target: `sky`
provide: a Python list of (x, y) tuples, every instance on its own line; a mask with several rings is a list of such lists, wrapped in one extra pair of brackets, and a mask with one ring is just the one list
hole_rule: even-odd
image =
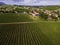
[(3, 3), (14, 5), (14, 4), (19, 5), (60, 5), (60, 0), (0, 0), (0, 2), (5, 2)]

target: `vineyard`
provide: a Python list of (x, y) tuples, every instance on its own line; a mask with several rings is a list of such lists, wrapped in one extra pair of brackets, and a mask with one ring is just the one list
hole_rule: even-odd
[(49, 23), (45, 22), (42, 22), (38, 23), (30, 23), (16, 24), (0, 24), (0, 45), (60, 45), (60, 39), (59, 41), (60, 38), (60, 34), (59, 36), (60, 33), (59, 28), (60, 30), (59, 25), (60, 23), (58, 22), (47, 22)]

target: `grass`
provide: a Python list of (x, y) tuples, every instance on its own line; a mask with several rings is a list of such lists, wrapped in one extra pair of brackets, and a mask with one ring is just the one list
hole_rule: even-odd
[[(43, 14), (40, 15), (40, 16), (32, 16), (32, 15), (28, 15), (28, 14), (19, 14), (19, 13), (18, 14), (15, 14), (15, 13), (0, 13), (0, 23), (10, 23), (10, 22), (33, 22), (33, 21), (38, 21), (39, 22), (39, 21), (45, 21), (42, 19), (46, 17), (42, 17), (43, 16)], [(40, 16), (41, 16), (41, 17)], [(41, 17), (42, 17), (42, 18)]]
[(55, 10), (60, 8), (60, 6), (47, 6), (42, 8), (45, 8), (43, 9), (51, 10)]
[(0, 14), (0, 23), (11, 22), (26, 22), (33, 21), (29, 16), (29, 15), (16, 14), (12, 13), (3, 13), (5, 14), (1, 13)]
[(44, 34), (55, 44), (53, 45), (60, 45), (60, 27), (59, 29), (60, 25), (60, 22), (51, 22), (45, 23), (47, 22), (42, 22), (38, 25), (41, 25), (39, 26), (43, 33)]
[(5, 44), (10, 45), (60, 45), (60, 22), (47, 22), (49, 23), (45, 22), (41, 22), (37, 23), (29, 23), (25, 24), (27, 23), (23, 24), (17, 24), (3, 25), (4, 24), (0, 25), (0, 40), (1, 38), (0, 43), (2, 45), (7, 45)]
[[(47, 17), (43, 16), (44, 14), (41, 15), (41, 17), (31, 17), (29, 15), (14, 14), (14, 13), (11, 13), (11, 14), (10, 13), (5, 13), (4, 14), (2, 13), (0, 14), (0, 23), (1, 23), (3, 22), (6, 23), (6, 22), (31, 22), (35, 20), (37, 23), (22, 23), (22, 24), (0, 24), (0, 45), (60, 45), (60, 22), (57, 21), (55, 22), (55, 21), (46, 21), (44, 20)], [(49, 7), (46, 9), (53, 10), (54, 9)], [(44, 19), (42, 19), (44, 17)], [(39, 22), (37, 22), (38, 20)], [(56, 8), (55, 8), (56, 9)], [(42, 17), (42, 18), (41, 17)], [(40, 19), (39, 19), (40, 18)]]

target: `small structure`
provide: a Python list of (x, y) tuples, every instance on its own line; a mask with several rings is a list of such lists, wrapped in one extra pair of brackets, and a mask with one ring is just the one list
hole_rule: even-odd
[(35, 11), (32, 11), (30, 14), (33, 16), (39, 16), (39, 13)]

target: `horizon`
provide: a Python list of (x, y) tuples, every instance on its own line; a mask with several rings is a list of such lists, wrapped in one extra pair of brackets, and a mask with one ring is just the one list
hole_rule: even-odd
[(33, 6), (46, 5), (60, 5), (60, 0), (32, 0), (34, 1), (30, 0), (0, 0), (0, 2), (2, 2), (6, 4), (13, 5), (28, 5), (31, 6), (29, 5)]

